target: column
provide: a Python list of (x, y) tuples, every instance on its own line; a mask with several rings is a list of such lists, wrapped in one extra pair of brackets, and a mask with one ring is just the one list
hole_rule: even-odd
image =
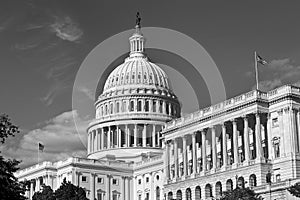
[(104, 130), (102, 126), (101, 131), (101, 149), (104, 149)]
[(137, 147), (137, 124), (134, 124), (134, 138), (133, 136), (134, 142), (134, 147)]
[(184, 136), (182, 137), (183, 145), (182, 155), (183, 157), (183, 166), (184, 176), (187, 176), (188, 175), (188, 171), (187, 167), (188, 163), (187, 158), (187, 151), (186, 138), (187, 140), (186, 136)]
[(153, 110), (153, 99), (149, 99), (149, 112), (151, 112), (152, 114)]
[(165, 153), (165, 155), (164, 160), (165, 164), (166, 180), (168, 181), (170, 178), (170, 156), (169, 158), (170, 154), (169, 156), (170, 152), (169, 152), (170, 150), (169, 145), (170, 145), (168, 141), (165, 141), (165, 145), (166, 149), (164, 153)]
[(197, 155), (196, 140), (196, 136), (197, 132), (194, 132), (192, 135), (192, 153), (193, 169), (193, 174), (196, 174), (197, 172)]
[(217, 156), (216, 141), (216, 133), (215, 126), (212, 126), (211, 130), (212, 132), (212, 157), (213, 165), (213, 169), (214, 171), (217, 167)]
[(40, 190), (40, 182), (39, 178), (40, 177), (36, 178), (36, 186), (35, 190), (36, 192)]
[(261, 129), (260, 114), (258, 113), (256, 113), (256, 125), (255, 129), (256, 129), (255, 133), (256, 141), (256, 159), (261, 159), (262, 157), (262, 152), (261, 137)]
[(267, 132), (268, 148), (268, 159), (272, 159), (272, 157), (274, 157), (273, 147), (272, 142), (272, 121), (270, 113), (267, 116)]
[(129, 147), (129, 140), (130, 142), (129, 135), (128, 126), (129, 125), (125, 124), (125, 131), (124, 129), (125, 136), (124, 134), (125, 142), (125, 147)]
[(30, 182), (30, 192), (29, 196), (30, 194), (30, 198), (31, 200), (34, 193), (34, 190), (33, 186), (34, 182), (32, 179)]
[(98, 149), (99, 141), (99, 136), (98, 129), (95, 130), (95, 136), (96, 134), (95, 139), (96, 137), (96, 142), (95, 151), (99, 150)]
[(291, 128), (290, 129), (291, 138), (292, 152), (293, 153), (295, 154), (297, 151), (298, 147), (297, 134), (296, 136), (297, 131), (296, 122), (297, 121), (296, 118), (296, 110), (294, 108), (290, 107), (289, 113), (290, 117), (289, 123)]
[(118, 142), (118, 147), (121, 148), (122, 146), (122, 139), (121, 141), (122, 137), (122, 132), (118, 125), (117, 124), (117, 128)]
[(175, 176), (175, 179), (179, 178), (178, 177), (178, 142), (176, 137), (173, 141), (174, 143), (174, 159), (175, 173), (174, 172)]
[(206, 134), (205, 130), (201, 130), (202, 142), (201, 150), (202, 154), (202, 164), (203, 172), (205, 173), (207, 168), (206, 159)]
[(125, 176), (121, 176), (120, 184), (121, 192), (121, 198), (119, 199), (124, 200), (125, 200), (125, 184), (126, 178), (125, 180), (126, 177)]
[(111, 175), (107, 175), (106, 180), (106, 200), (111, 200)]
[(146, 132), (147, 134), (146, 130), (147, 132), (146, 127), (147, 127), (146, 124), (144, 124), (143, 131), (142, 145), (144, 147), (148, 146), (147, 145), (146, 143), (147, 139), (147, 135)]
[(172, 107), (171, 103), (168, 104), (169, 108), (169, 114), (171, 117), (171, 111)]
[(226, 168), (227, 164), (227, 159), (228, 161), (227, 154), (227, 139), (226, 134), (227, 136), (226, 131), (226, 126), (225, 121), (222, 125), (222, 139), (223, 153), (222, 151), (223, 155), (223, 167)]
[(238, 164), (239, 160), (238, 153), (238, 138), (237, 125), (237, 121), (235, 118), (232, 122), (233, 128), (233, 143), (234, 149), (233, 147), (234, 155), (234, 164)]
[(250, 157), (250, 151), (249, 136), (249, 127), (248, 129), (249, 125), (248, 118), (247, 116), (244, 116), (243, 121), (244, 119), (244, 137), (245, 153), (245, 162), (247, 163), (249, 161)]
[(167, 102), (163, 101), (162, 108), (162, 113), (165, 114), (166, 114), (166, 103)]
[(298, 110), (297, 113), (297, 135), (299, 136), (298, 138), (299, 142), (298, 140), (299, 147), (298, 151), (300, 152), (300, 110)]
[(127, 177), (127, 183), (128, 187), (127, 194), (127, 200), (131, 200), (131, 196), (134, 196), (132, 195), (131, 194), (132, 186), (131, 181), (131, 177)]
[(97, 176), (93, 173), (90, 173), (90, 191), (91, 191), (90, 195), (90, 199), (94, 200), (95, 198), (95, 176)]
[(151, 126), (153, 127), (152, 134), (152, 147), (156, 147), (156, 136), (155, 138), (156, 134), (155, 131), (156, 133), (156, 125), (154, 124)]
[(111, 147), (111, 128), (109, 125), (107, 135), (107, 149), (110, 149)]

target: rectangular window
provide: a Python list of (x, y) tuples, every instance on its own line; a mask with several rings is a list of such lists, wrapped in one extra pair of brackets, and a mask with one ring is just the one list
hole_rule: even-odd
[(138, 184), (141, 184), (141, 179), (139, 179), (138, 182)]
[(113, 179), (112, 182), (113, 185), (118, 185), (118, 180), (117, 179)]
[(81, 182), (87, 182), (87, 177), (86, 176), (82, 176), (81, 180), (83, 181)]
[(149, 177), (146, 177), (146, 181), (148, 184), (149, 180)]
[(104, 179), (100, 177), (98, 177), (97, 180), (97, 182), (103, 184), (104, 183)]
[(279, 125), (278, 118), (273, 118), (272, 121), (272, 127), (278, 127)]

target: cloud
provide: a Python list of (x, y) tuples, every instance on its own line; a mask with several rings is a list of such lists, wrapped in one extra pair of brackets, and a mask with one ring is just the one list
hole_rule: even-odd
[[(21, 160), (22, 160), (21, 166), (22, 168), (31, 165), (35, 164), (37, 161), (37, 147), (38, 142), (42, 142), (45, 146), (44, 152), (40, 153), (40, 161), (57, 161), (66, 158), (70, 156), (86, 156), (86, 150), (85, 146), (87, 141), (86, 133), (86, 129), (88, 126), (89, 120), (81, 118), (76, 111), (69, 111), (61, 114), (57, 116), (50, 120), (46, 121), (42, 127), (32, 130), (23, 135), (18, 142), (4, 144), (1, 150), (5, 157), (15, 158)], [(75, 126), (74, 118), (76, 120), (77, 130)]]
[[(289, 58), (286, 58), (282, 59), (278, 59), (270, 61), (268, 65), (263, 66), (259, 68), (259, 78), (260, 76), (259, 86), (260, 90), (264, 91), (268, 91), (280, 86), (287, 84), (292, 84), (296, 85), (300, 83), (299, 79), (300, 75), (300, 65), (295, 63), (294, 62), (294, 61)], [(249, 76), (251, 76), (250, 75), (249, 71), (244, 75)], [(257, 86), (253, 86), (252, 89), (253, 89)], [(254, 75), (252, 72), (252, 76)]]
[(83, 87), (79, 87), (78, 90), (83, 93), (89, 98), (93, 101), (95, 100), (95, 94), (93, 94), (93, 92), (89, 89), (85, 87), (81, 86)]
[(83, 32), (79, 27), (77, 23), (72, 20), (69, 16), (65, 16), (67, 17), (56, 17), (56, 21), (50, 26), (52, 31), (56, 33), (56, 36), (64, 40), (70, 41), (72, 42), (76, 42), (82, 37), (83, 33)]

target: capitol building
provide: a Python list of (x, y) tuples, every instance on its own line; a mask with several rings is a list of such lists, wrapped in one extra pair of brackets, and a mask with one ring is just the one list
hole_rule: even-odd
[[(239, 187), (249, 187), (266, 199), (295, 199), (286, 189), (300, 180), (300, 88), (292, 85), (286, 85), (268, 92), (254, 90), (181, 117), (181, 105), (176, 95), (172, 90), (168, 76), (159, 66), (151, 62), (144, 53), (145, 39), (138, 23), (129, 39), (130, 45), (130, 53), (123, 63), (115, 68), (108, 77), (103, 87), (103, 92), (97, 98), (95, 102), (96, 116), (87, 129), (88, 144), (86, 157), (71, 157), (65, 160), (54, 162), (43, 162), (19, 171), (15, 175), (21, 181), (30, 181), (30, 190), (25, 193), (30, 200), (34, 193), (40, 190), (42, 184), (49, 185), (56, 191), (64, 179), (85, 189), (87, 196), (90, 200), (158, 200), (184, 199), (188, 200), (219, 199), (223, 192)], [(271, 183), (267, 183), (267, 175), (271, 175)]]

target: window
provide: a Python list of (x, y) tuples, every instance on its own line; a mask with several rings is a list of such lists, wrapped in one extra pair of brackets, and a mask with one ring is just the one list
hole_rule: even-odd
[(156, 112), (156, 101), (154, 99), (153, 104), (153, 112)]
[(113, 114), (113, 104), (111, 102), (110, 107), (110, 114)]
[(138, 182), (138, 184), (141, 184), (141, 179), (139, 179)]
[(142, 195), (140, 194), (139, 193), (138, 198), (140, 200), (142, 200)]
[(113, 185), (118, 185), (118, 180), (117, 179), (113, 179), (112, 182)]
[(281, 177), (280, 174), (277, 174), (276, 177), (276, 182), (280, 182), (281, 181)]
[(272, 127), (278, 127), (279, 126), (278, 119), (279, 118), (273, 118), (272, 121)]
[(157, 185), (156, 190), (156, 200), (160, 200), (160, 189)]
[(129, 109), (131, 112), (134, 111), (134, 101), (130, 101), (130, 105)]
[(148, 112), (149, 112), (149, 100), (146, 100), (145, 105), (145, 111)]
[(278, 137), (274, 137), (272, 140), (274, 150), (275, 158), (281, 157), (280, 156), (280, 138)]
[(149, 200), (149, 191), (148, 193), (147, 191), (145, 200)]
[(156, 179), (159, 180), (159, 175), (158, 176), (157, 174)]
[(97, 182), (103, 184), (104, 183), (104, 179), (100, 177), (98, 177), (97, 180)]
[(137, 110), (140, 111), (142, 110), (142, 101), (140, 99), (138, 102)]
[(119, 113), (119, 109), (120, 103), (118, 101), (116, 104), (116, 113)]
[(83, 181), (81, 182), (87, 182), (87, 177), (86, 176), (82, 176), (81, 180)]
[(146, 177), (146, 181), (148, 184), (149, 180), (149, 177)]

